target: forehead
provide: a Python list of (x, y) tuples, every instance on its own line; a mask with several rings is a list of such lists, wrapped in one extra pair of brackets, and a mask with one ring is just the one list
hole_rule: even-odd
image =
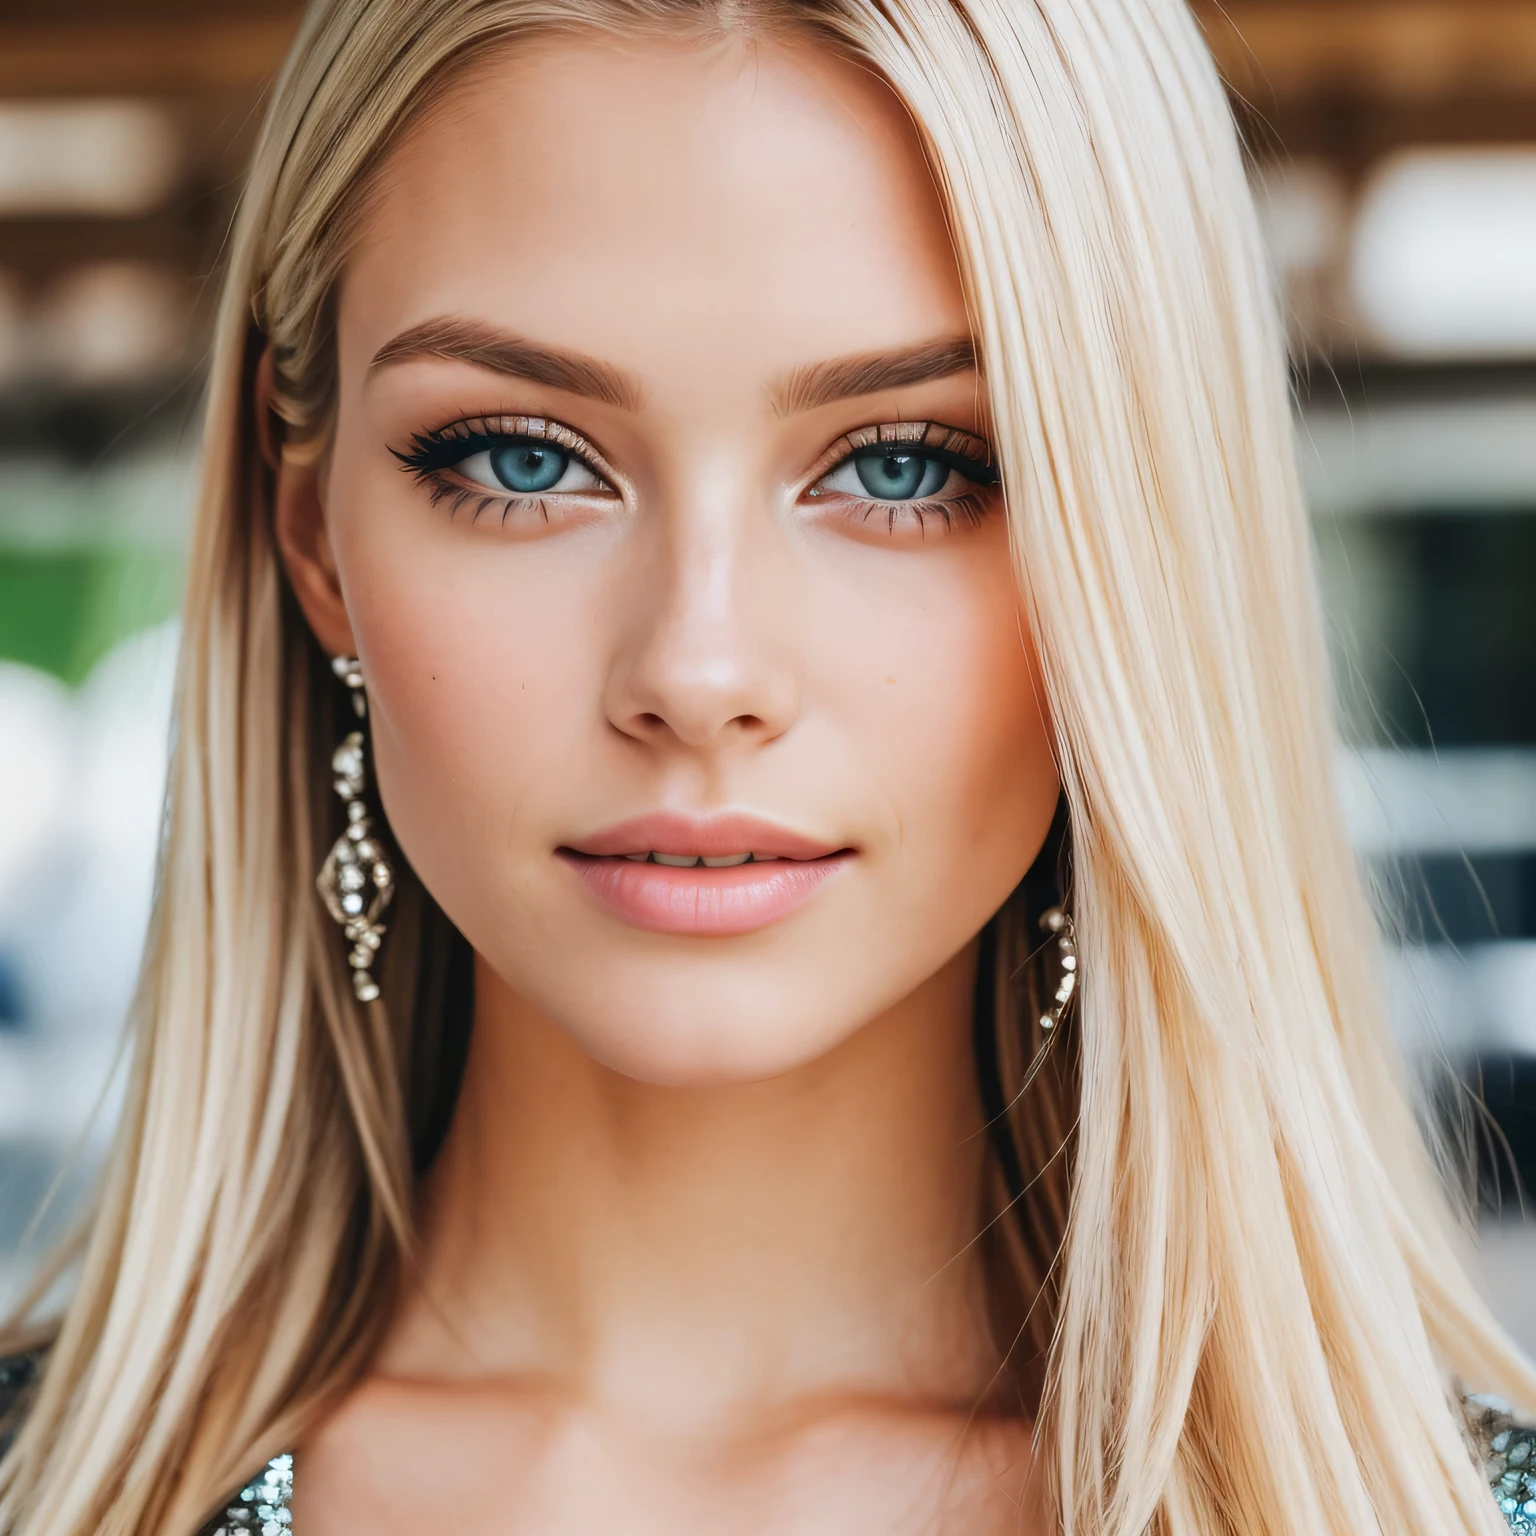
[(735, 348), (759, 346), (766, 367), (965, 330), (964, 302), (941, 206), (914, 130), (901, 104), (878, 77), (809, 40), (635, 41), (594, 34), (519, 43), (475, 64), (403, 139), (384, 168), (343, 282), (342, 328), (365, 346), (434, 315), (471, 315), (642, 369), (659, 340), (675, 350), (729, 336)]

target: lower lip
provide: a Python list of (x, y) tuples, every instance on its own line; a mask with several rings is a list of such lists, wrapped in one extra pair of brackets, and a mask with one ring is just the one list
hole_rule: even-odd
[(561, 850), (559, 856), (573, 869), (602, 904), (631, 926), (657, 933), (719, 937), (749, 934), (776, 922), (808, 900), (853, 857), (848, 852), (808, 861), (775, 860), (718, 868), (699, 866), (682, 868), (615, 857), (592, 857)]

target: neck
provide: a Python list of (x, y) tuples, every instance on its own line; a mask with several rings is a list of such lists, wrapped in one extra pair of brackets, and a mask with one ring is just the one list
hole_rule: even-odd
[(980, 1228), (986, 1143), (971, 1057), (974, 946), (899, 1005), (818, 1061), (771, 1081), (704, 1088), (643, 1085), (601, 1066), (480, 966), (472, 1049), (452, 1129), (425, 1190), (421, 1261), (379, 1365), (385, 1375), (476, 1380), (530, 1378), (608, 1401), (704, 1419), (814, 1399), (896, 1399), (939, 1407), (969, 1407), (990, 1387), (998, 1364), (988, 1333)]

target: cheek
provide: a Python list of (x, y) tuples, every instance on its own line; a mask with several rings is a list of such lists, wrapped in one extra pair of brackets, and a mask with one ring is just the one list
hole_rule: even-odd
[(871, 776), (869, 790), (887, 801), (902, 864), (901, 900), (928, 912), (953, 911), (961, 925), (984, 922), (1027, 868), (1044, 840), (1060, 790), (1033, 650), (1025, 638), (1005, 540), (1001, 529), (951, 557), (935, 556), (908, 589), (898, 585), (859, 605), (857, 622), (844, 625), (846, 644), (857, 648), (858, 664), (844, 669), (839, 709), (861, 724), (861, 756)]
[(444, 514), (414, 506), (393, 512), (375, 503), (364, 522), (337, 508), (337, 555), (369, 688), (376, 775), (394, 837), (430, 889), (472, 901), (492, 899), (519, 873), (508, 857), (530, 844), (530, 825), (539, 826), (542, 786), (580, 762), (587, 718), (601, 687), (591, 627), (571, 624), (570, 614), (592, 611), (591, 595), (570, 563), (546, 558), (555, 544), (511, 549), (494, 538), (467, 539), (439, 525)]

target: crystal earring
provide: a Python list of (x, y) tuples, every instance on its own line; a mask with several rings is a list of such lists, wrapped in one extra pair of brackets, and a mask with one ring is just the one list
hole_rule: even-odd
[[(366, 742), (362, 729), (349, 732), (333, 754), (334, 789), (346, 807), (348, 826), (329, 852), (317, 878), (317, 887), (328, 911), (352, 947), (348, 956), (356, 998), (370, 1003), (381, 995), (371, 972), (385, 929), (379, 920), (394, 895), (394, 871), (374, 830), (364, 795), (366, 783)], [(334, 673), (349, 689), (354, 713), (362, 720), (367, 716), (366, 693), (358, 659), (338, 656), (331, 661)]]
[(1061, 907), (1053, 906), (1043, 913), (1039, 922), (1041, 930), (1055, 939), (1057, 977), (1051, 1004), (1038, 1017), (1041, 1041), (1012, 1102), (1016, 1103), (1034, 1082), (1050, 1053), (1060, 1030), (1063, 1019), (1076, 990), (1078, 971), (1078, 958), (1075, 928), (1071, 915)]

